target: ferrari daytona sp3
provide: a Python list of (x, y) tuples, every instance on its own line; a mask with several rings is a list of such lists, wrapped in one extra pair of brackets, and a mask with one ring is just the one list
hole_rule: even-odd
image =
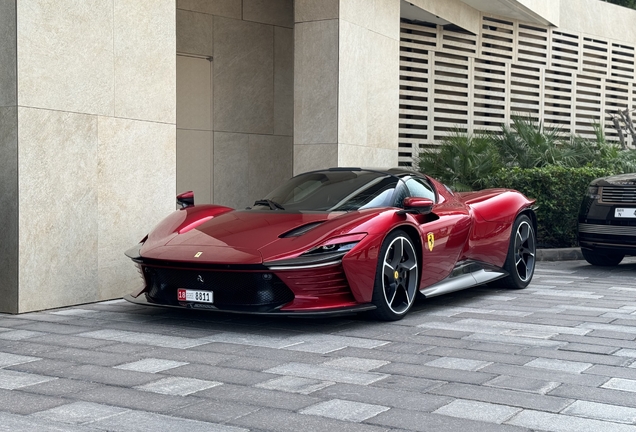
[(535, 263), (536, 216), (532, 208), (534, 202), (515, 190), (493, 189), (459, 194), (427, 175), (399, 169), (379, 170), (355, 168), (332, 168), (297, 175), (250, 207), (240, 210), (217, 205), (195, 205), (192, 192), (179, 195), (177, 199), (182, 208), (167, 216), (137, 245), (125, 253), (137, 264), (143, 280), (138, 289), (124, 298), (139, 304), (234, 312), (283, 315), (324, 315), (367, 311), (382, 320), (398, 320), (407, 314), (417, 296), (430, 297), (494, 281), (495, 286), (517, 289), (526, 287), (532, 279)]

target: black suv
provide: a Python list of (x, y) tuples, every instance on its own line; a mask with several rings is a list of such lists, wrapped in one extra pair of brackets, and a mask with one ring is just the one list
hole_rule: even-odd
[(591, 264), (601, 266), (614, 266), (619, 264), (626, 255), (636, 255), (636, 173), (600, 178), (592, 181), (580, 208), (578, 220), (578, 238), (584, 258)]

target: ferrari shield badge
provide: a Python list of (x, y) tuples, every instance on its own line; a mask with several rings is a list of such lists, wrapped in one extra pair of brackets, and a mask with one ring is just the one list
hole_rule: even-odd
[(427, 236), (428, 247), (430, 251), (432, 251), (434, 246), (434, 234), (432, 233), (428, 233)]
[(196, 258), (200, 257), (202, 254), (202, 252), (198, 252), (193, 256)]

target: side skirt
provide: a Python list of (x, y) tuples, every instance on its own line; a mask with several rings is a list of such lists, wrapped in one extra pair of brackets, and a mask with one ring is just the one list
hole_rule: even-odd
[(468, 288), (479, 285), (505, 277), (509, 274), (502, 269), (483, 262), (471, 261), (465, 261), (458, 264), (447, 278), (429, 287), (420, 290), (421, 294), (428, 298)]

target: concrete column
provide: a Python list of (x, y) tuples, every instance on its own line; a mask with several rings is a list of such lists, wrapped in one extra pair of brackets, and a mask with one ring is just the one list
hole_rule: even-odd
[(140, 240), (151, 226), (174, 208), (176, 174), (175, 145), (175, 0), (32, 0), (28, 1), (0, 0), (0, 218), (4, 226), (0, 234), (0, 312), (18, 313), (120, 297), (130, 291), (138, 277), (133, 265), (123, 256), (123, 251)]
[(296, 0), (295, 4), (294, 83), (294, 173), (332, 166), (351, 166), (388, 167), (397, 165), (398, 149), (399, 87), (399, 36), (400, 0)]

